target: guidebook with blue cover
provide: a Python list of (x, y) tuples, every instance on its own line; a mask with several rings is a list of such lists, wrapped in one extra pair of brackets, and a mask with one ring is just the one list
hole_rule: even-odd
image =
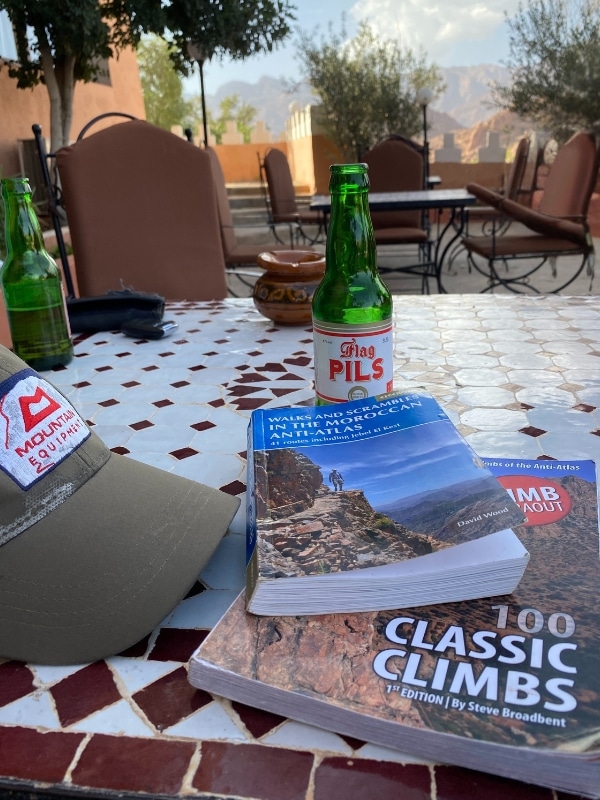
[(247, 528), (247, 609), (254, 614), (318, 614), (345, 611), (362, 611), (455, 601), (510, 592), (518, 585), (528, 562), (528, 552), (511, 528), (523, 521), (523, 513), (480, 459), (476, 455), (434, 398), (427, 393), (393, 393), (331, 406), (264, 409), (253, 411), (248, 434)]
[(513, 594), (446, 604), (316, 616), (257, 616), (247, 612), (241, 594), (190, 660), (190, 681), (194, 686), (242, 703), (365, 741), (385, 746), (438, 763), (447, 763), (599, 799), (600, 795), (600, 568), (596, 480), (594, 462), (514, 459), (484, 459), (527, 518), (516, 531), (530, 554), (529, 566)]

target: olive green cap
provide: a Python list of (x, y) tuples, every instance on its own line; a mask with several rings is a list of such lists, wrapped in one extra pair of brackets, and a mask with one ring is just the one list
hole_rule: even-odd
[(0, 346), (0, 656), (41, 664), (84, 663), (117, 654), (149, 634), (188, 592), (229, 526), (240, 501), (220, 491), (111, 452), (89, 428), (71, 403), (54, 387), (9, 350)]

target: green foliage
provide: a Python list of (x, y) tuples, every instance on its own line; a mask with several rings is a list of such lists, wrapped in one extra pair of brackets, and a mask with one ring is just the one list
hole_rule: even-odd
[(188, 43), (192, 43), (204, 59), (226, 55), (239, 59), (264, 51), (269, 51), (289, 34), (295, 8), (285, 0), (173, 0), (169, 3), (152, 0), (0, 0), (0, 8), (7, 11), (15, 32), (18, 62), (8, 64), (9, 75), (16, 80), (18, 88), (30, 88), (40, 83), (45, 83), (49, 94), (51, 114), (51, 149), (55, 150), (69, 142), (73, 108), (75, 82), (94, 80), (104, 68), (104, 60), (116, 56), (127, 46), (137, 47), (143, 33), (155, 33), (176, 44), (170, 56), (182, 73), (187, 74), (195, 58), (188, 51)]
[(428, 64), (424, 54), (416, 55), (408, 48), (403, 48), (396, 42), (380, 39), (366, 23), (361, 23), (355, 38), (347, 42), (344, 29), (338, 34), (329, 27), (329, 38), (322, 37), (319, 43), (315, 33), (300, 33), (297, 48), (297, 54), (304, 75), (321, 102), (324, 112), (323, 124), (327, 133), (340, 149), (345, 159), (349, 161), (360, 159), (361, 153), (389, 134), (397, 134), (412, 137), (422, 131), (422, 109), (416, 102), (416, 94), (420, 88), (429, 87), (436, 98), (444, 90), (444, 84), (437, 66)]
[(518, 13), (507, 21), (510, 31), (510, 56), (506, 65), (511, 73), (511, 85), (507, 86), (496, 84), (493, 88), (494, 99), (498, 105), (532, 121), (561, 142), (577, 130), (586, 129), (600, 135), (600, 5), (597, 0), (527, 0), (526, 4), (520, 3)]
[[(295, 20), (295, 7), (286, 0), (176, 0), (164, 6), (165, 24), (176, 45), (174, 61), (185, 75), (193, 60), (208, 60), (226, 55), (234, 59), (243, 59), (258, 53), (272, 50), (275, 45), (285, 39), (291, 32), (290, 24)], [(194, 46), (195, 53), (191, 56), (188, 50), (188, 42)]]
[(44, 70), (43, 59), (47, 53), (52, 54), (55, 70), (65, 70), (72, 59), (75, 80), (92, 80), (99, 70), (98, 60), (111, 56), (109, 24), (100, 12), (97, 0), (83, 0), (76, 2), (53, 0), (41, 3), (30, 0), (0, 0), (0, 7), (7, 11), (15, 32), (18, 60), (8, 65), (9, 75), (16, 80), (19, 88), (31, 88), (42, 81)]
[(0, 198), (0, 262), (2, 262), (6, 256), (6, 240), (5, 227), (6, 223), (5, 218), (5, 206), (4, 202), (2, 198)]
[(137, 44), (143, 30), (159, 24), (162, 17), (160, 4), (152, 0), (45, 0), (0, 0), (0, 8), (5, 9), (13, 25), (19, 61), (7, 64), (9, 76), (16, 80), (18, 88), (25, 89), (44, 83), (49, 94), (51, 113), (51, 149), (55, 150), (69, 142), (75, 82), (95, 80), (104, 68), (104, 60), (116, 55), (125, 47)]
[(220, 102), (219, 106), (220, 114), (216, 118), (209, 109), (207, 112), (208, 122), (211, 133), (216, 137), (217, 144), (221, 144), (222, 136), (226, 132), (227, 122), (232, 120), (236, 121), (238, 130), (243, 135), (245, 143), (249, 143), (254, 121), (258, 110), (249, 104), (240, 101), (239, 95), (235, 94), (226, 97)]
[(379, 530), (386, 532), (394, 532), (397, 528), (396, 523), (388, 516), (379, 512), (375, 512), (374, 517), (374, 527)]
[(18, 62), (9, 64), (9, 75), (17, 80), (19, 88), (30, 88), (45, 80), (45, 73), (50, 65), (44, 60), (50, 56), (52, 68), (59, 74), (73, 62), (72, 73), (75, 81), (90, 81), (97, 77), (102, 69), (101, 60), (109, 58), (128, 46), (136, 46), (144, 30), (160, 27), (163, 17), (160, 4), (151, 0), (50, 0), (0, 0), (0, 8), (7, 10), (15, 32)]
[(169, 130), (174, 125), (187, 126), (194, 116), (194, 104), (186, 101), (183, 96), (182, 80), (175, 68), (170, 55), (173, 47), (163, 39), (155, 35), (142, 38), (137, 50), (137, 55), (147, 120), (157, 126)]

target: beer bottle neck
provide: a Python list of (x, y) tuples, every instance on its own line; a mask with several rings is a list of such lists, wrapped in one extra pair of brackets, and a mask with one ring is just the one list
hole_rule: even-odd
[(31, 192), (28, 182), (23, 179), (4, 179), (2, 183), (2, 193), (5, 206), (5, 227), (7, 256), (17, 256), (28, 251), (45, 251), (45, 245), (42, 232), (31, 199)]
[(335, 265), (347, 274), (351, 274), (365, 271), (375, 273), (377, 268), (376, 248), (368, 201), (368, 189), (351, 186), (352, 191), (336, 193), (332, 193), (331, 215), (327, 243), (327, 265)]
[(370, 213), (368, 201), (368, 189), (363, 189), (359, 191), (337, 193), (331, 195), (331, 222), (333, 226), (338, 220), (338, 216), (342, 222), (346, 219), (350, 221), (362, 217), (365, 221), (365, 227), (372, 231), (372, 225), (370, 219)]

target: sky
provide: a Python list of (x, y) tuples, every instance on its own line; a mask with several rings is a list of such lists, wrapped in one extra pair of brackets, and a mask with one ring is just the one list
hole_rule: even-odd
[[(519, 0), (462, 0), (458, 3), (447, 0), (350, 0), (291, 0), (297, 10), (295, 27), (307, 32), (317, 31), (317, 37), (327, 33), (329, 22), (340, 32), (342, 15), (346, 14), (346, 28), (350, 36), (354, 35), (358, 21), (366, 20), (377, 33), (388, 39), (397, 38), (404, 45), (418, 52), (421, 46), (429, 60), (442, 67), (469, 66), (486, 63), (499, 64), (508, 57), (508, 31), (505, 20), (505, 11), (509, 16), (517, 12)], [(213, 94), (226, 82), (237, 80), (255, 83), (264, 75), (276, 78), (299, 79), (299, 69), (294, 42), (297, 36), (293, 36), (273, 53), (236, 62), (215, 60), (205, 65), (204, 73), (205, 89), (208, 94)], [(197, 74), (186, 82), (186, 91), (199, 94), (199, 78)]]
[[(399, 431), (393, 435), (383, 435), (347, 443), (337, 442), (329, 446), (295, 448), (321, 467), (325, 484), (332, 488), (328, 481), (329, 472), (335, 467), (341, 472), (344, 479), (344, 490), (362, 489), (370, 502), (375, 508), (384, 506), (402, 498), (481, 477), (481, 469), (477, 466), (452, 425), (433, 424), (419, 425)], [(407, 458), (399, 458), (399, 453), (410, 454)]]

